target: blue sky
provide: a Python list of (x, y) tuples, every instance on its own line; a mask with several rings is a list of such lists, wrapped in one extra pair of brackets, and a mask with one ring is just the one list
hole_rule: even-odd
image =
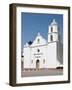
[(55, 19), (59, 26), (59, 31), (61, 36), (61, 40), (62, 42), (63, 32), (63, 15), (61, 14), (41, 14), (37, 13), (39, 14), (33, 13), (26, 13), (22, 12), (21, 15), (21, 31), (22, 29), (21, 34), (22, 34), (21, 37), (21, 43), (22, 41), (21, 45), (23, 48), (23, 46), (26, 42), (33, 41), (35, 38), (38, 32), (40, 32), (41, 35), (47, 40), (48, 31), (48, 27), (52, 21), (54, 19)]

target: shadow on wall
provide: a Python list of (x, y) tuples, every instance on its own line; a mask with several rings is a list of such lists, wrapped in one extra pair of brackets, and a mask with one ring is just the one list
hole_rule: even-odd
[(57, 58), (61, 65), (62, 63), (63, 65), (63, 44), (60, 42), (58, 42), (57, 45)]

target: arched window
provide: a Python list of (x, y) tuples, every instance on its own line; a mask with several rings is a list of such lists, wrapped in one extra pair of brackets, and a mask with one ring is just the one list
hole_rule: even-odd
[(40, 52), (40, 49), (37, 49), (38, 52)]
[(53, 36), (51, 34), (51, 41), (53, 41)]
[(39, 44), (40, 40), (39, 37), (37, 41), (38, 41)]
[(53, 27), (51, 27), (51, 32), (53, 32)]

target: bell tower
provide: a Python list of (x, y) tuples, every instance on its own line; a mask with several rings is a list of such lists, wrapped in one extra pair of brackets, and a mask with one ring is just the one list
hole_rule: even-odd
[(49, 26), (48, 29), (48, 42), (58, 41), (58, 25), (56, 21), (55, 20), (54, 18), (52, 22)]
[(59, 52), (58, 47), (58, 43), (59, 39), (58, 36), (59, 38), (58, 31), (58, 25), (56, 21), (55, 20), (54, 18), (53, 20), (49, 26), (48, 29), (48, 42), (47, 53), (47, 57), (48, 59), (47, 60), (48, 68), (55, 68), (60, 65), (60, 63), (57, 57), (58, 55), (58, 50)]

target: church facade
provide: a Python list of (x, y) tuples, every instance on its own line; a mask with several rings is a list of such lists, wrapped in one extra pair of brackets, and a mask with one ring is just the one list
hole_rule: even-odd
[(55, 68), (61, 65), (62, 64), (63, 64), (62, 56), (63, 57), (62, 51), (63, 53), (62, 49), (62, 45), (59, 38), (59, 33), (58, 29), (59, 29), (57, 22), (55, 20), (54, 18), (53, 20), (49, 26), (48, 29), (48, 39), (47, 40), (43, 38), (43, 37), (38, 31), (38, 33), (35, 39), (30, 46), (27, 42), (24, 46), (23, 51), (23, 68), (26, 69), (35, 69), (50, 68)]

